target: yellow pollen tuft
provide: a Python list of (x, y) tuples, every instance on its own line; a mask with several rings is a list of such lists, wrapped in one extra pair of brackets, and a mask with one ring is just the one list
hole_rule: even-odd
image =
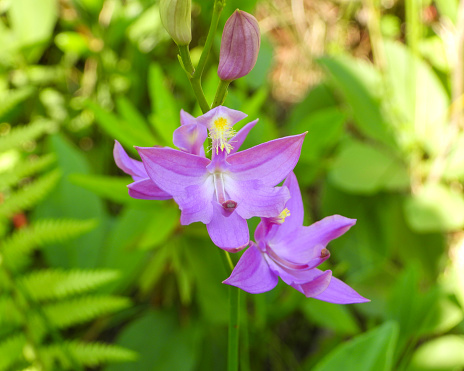
[(235, 132), (230, 125), (228, 120), (223, 117), (219, 117), (214, 120), (212, 127), (211, 125), (209, 136), (212, 140), (212, 149), (213, 147), (218, 155), (219, 147), (222, 151), (225, 150), (229, 153), (233, 147), (229, 142), (228, 144), (228, 139), (234, 136)]
[(277, 218), (278, 222), (278, 224), (280, 224), (284, 223), (285, 219), (291, 215), (289, 209), (287, 208), (285, 208), (279, 215)]

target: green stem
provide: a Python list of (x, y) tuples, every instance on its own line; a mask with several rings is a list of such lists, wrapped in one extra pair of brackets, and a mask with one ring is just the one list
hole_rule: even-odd
[(229, 289), (229, 305), (230, 309), (228, 343), (228, 371), (238, 371), (238, 365), (239, 361), (238, 356), (239, 334), (239, 301), (240, 289), (236, 287), (231, 286)]
[(220, 16), (221, 13), (225, 4), (225, 0), (215, 0), (212, 18), (206, 41), (198, 64), (196, 69), (193, 75), (193, 79), (197, 80), (201, 80), (201, 77), (206, 64), (207, 59), (213, 43), (217, 28)]
[(227, 90), (229, 85), (231, 81), (227, 81), (221, 80), (218, 86), (214, 100), (212, 106), (212, 108), (216, 107), (223, 104), (224, 101), (227, 94)]
[(206, 99), (201, 86), (201, 79), (194, 79), (195, 70), (192, 63), (189, 52), (188, 45), (179, 45), (179, 53), (182, 64), (185, 71), (189, 80), (197, 100), (203, 113), (210, 111), (209, 105)]

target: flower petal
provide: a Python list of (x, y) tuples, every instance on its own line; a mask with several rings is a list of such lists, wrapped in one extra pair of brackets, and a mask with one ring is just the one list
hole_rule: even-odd
[(237, 152), (240, 147), (243, 143), (251, 129), (255, 126), (258, 121), (258, 119), (255, 120), (247, 124), (238, 131), (235, 136), (230, 139), (229, 142), (232, 146), (232, 148), (230, 152), (230, 154)]
[(231, 127), (236, 123), (248, 116), (245, 113), (235, 110), (223, 106), (219, 106), (212, 109), (203, 115), (196, 118), (196, 122), (201, 124), (205, 126), (206, 128), (210, 129), (212, 126), (216, 118), (222, 117), (229, 121)]
[(135, 182), (128, 185), (129, 191), (129, 195), (133, 198), (139, 199), (154, 200), (165, 200), (173, 198), (172, 196), (158, 187), (150, 178), (146, 178)]
[(196, 118), (187, 112), (182, 109), (181, 108), (180, 115), (180, 121), (181, 125), (192, 124), (196, 124)]
[(237, 202), (236, 212), (245, 219), (248, 219), (255, 216), (262, 217), (270, 217), (277, 216), (283, 209), (290, 196), (287, 187), (272, 187), (264, 186), (259, 180), (247, 181), (238, 181), (225, 174), (224, 175), (225, 192), (229, 195), (231, 199)]
[(185, 152), (205, 157), (205, 154), (203, 144), (207, 137), (207, 129), (203, 125), (199, 125), (195, 123), (190, 124), (185, 124), (179, 127), (174, 131), (173, 136), (173, 141), (174, 145)]
[(234, 211), (233, 212), (227, 211), (217, 202), (213, 201), (212, 203), (213, 207), (213, 215), (209, 224), (207, 224), (207, 229), (210, 237), (215, 245), (227, 251), (234, 252), (240, 251), (248, 245), (249, 241), (249, 232), (246, 220)]
[(235, 178), (242, 181), (249, 180), (260, 179), (264, 185), (270, 186), (274, 186), (282, 181), (294, 168), (299, 158), (304, 138), (306, 133), (282, 138), (267, 142), (243, 151), (230, 155), (227, 160), (231, 166), (230, 170)]
[(303, 264), (320, 257), (322, 251), (330, 241), (341, 236), (356, 223), (356, 219), (351, 219), (338, 215), (334, 215), (325, 218), (307, 227), (302, 227), (298, 228), (291, 233), (286, 235), (281, 234), (279, 239), (275, 238), (269, 243), (276, 254), (285, 259), (298, 264)]
[(141, 157), (146, 170), (149, 176), (161, 189), (174, 196), (180, 196), (188, 186), (195, 185), (199, 185), (203, 184), (208, 176), (206, 166), (210, 163), (209, 159), (169, 148), (162, 148), (156, 147), (152, 148), (142, 147), (136, 147)]
[(271, 271), (262, 254), (253, 242), (250, 247), (245, 251), (232, 273), (230, 277), (226, 279), (223, 283), (238, 287), (243, 290), (250, 293), (255, 294), (266, 292), (271, 290), (278, 284), (278, 277)]
[(304, 284), (310, 282), (314, 280), (322, 274), (321, 270), (315, 269), (307, 269), (303, 264), (300, 269), (296, 264), (293, 268), (287, 267), (277, 261), (267, 253), (266, 253), (265, 257), (270, 267), (286, 284), (291, 285), (297, 284), (298, 285)]
[(348, 304), (369, 302), (370, 300), (365, 298), (360, 295), (353, 289), (349, 286), (340, 280), (332, 276), (329, 286), (320, 294), (313, 297), (316, 299), (337, 304)]
[(332, 271), (328, 270), (324, 272), (318, 272), (321, 273), (311, 281), (300, 285), (296, 284), (290, 285), (301, 292), (307, 297), (314, 297), (320, 294), (325, 290), (326, 290), (330, 283), (332, 278)]
[(148, 176), (146, 171), (141, 161), (135, 160), (129, 157), (124, 149), (116, 139), (113, 152), (115, 162), (117, 166), (127, 174), (132, 176), (135, 181), (147, 178)]
[(208, 177), (203, 184), (186, 187), (185, 191), (180, 195), (174, 197), (174, 199), (178, 204), (181, 211), (181, 225), (187, 225), (196, 222), (203, 222), (205, 225), (211, 222), (213, 215), (213, 207), (211, 201), (214, 194), (214, 189), (212, 177)]

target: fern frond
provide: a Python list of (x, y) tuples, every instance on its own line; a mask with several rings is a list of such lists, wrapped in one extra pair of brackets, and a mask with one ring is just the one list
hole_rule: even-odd
[(119, 276), (119, 272), (114, 270), (71, 270), (69, 271), (48, 269), (48, 270), (37, 271), (21, 277), (20, 282), (29, 293), (32, 299), (37, 301), (53, 299), (61, 299), (72, 295), (86, 292), (96, 288), (108, 282), (115, 280)]
[(86, 296), (46, 305), (42, 308), (44, 312), (51, 324), (59, 328), (65, 328), (90, 321), (102, 315), (112, 313), (128, 307), (130, 306), (130, 301), (128, 298), (115, 296)]
[(96, 224), (96, 220), (40, 220), (32, 225), (18, 230), (13, 233), (4, 241), (0, 243), (0, 248), (6, 263), (12, 270), (16, 269), (23, 264), (25, 256), (36, 248), (43, 246), (43, 244), (61, 242), (76, 237), (94, 228)]
[(0, 138), (0, 153), (8, 150), (14, 148), (18, 147), (25, 142), (33, 140), (45, 133), (53, 131), (57, 125), (53, 121), (45, 120), (39, 120), (27, 125), (13, 128), (8, 135)]
[(61, 175), (60, 170), (54, 170), (41, 177), (18, 191), (14, 193), (1, 204), (0, 205), (0, 217), (4, 216), (8, 217), (16, 213), (30, 208), (36, 204), (51, 191), (58, 181)]
[(94, 342), (92, 343), (86, 343), (77, 341), (74, 341), (63, 344), (54, 344), (40, 350), (41, 358), (47, 364), (53, 365), (55, 360), (65, 369), (72, 369), (66, 356), (62, 351), (62, 347), (66, 346), (68, 350), (76, 360), (84, 366), (89, 367), (96, 367), (106, 363), (115, 362), (125, 362), (137, 360), (137, 353), (119, 346)]
[(12, 325), (17, 325), (22, 323), (23, 319), (21, 313), (17, 309), (15, 304), (13, 300), (10, 296), (2, 296), (0, 299), (0, 326), (2, 327), (7, 324)]
[(2, 104), (0, 107), (0, 121), (3, 121), (3, 118), (10, 112), (19, 104), (31, 96), (35, 89), (29, 86), (21, 89), (12, 90), (8, 91), (4, 94), (1, 95), (1, 100)]
[(20, 163), (11, 170), (2, 174), (0, 178), (0, 190), (5, 189), (12, 186), (16, 184), (20, 181), (25, 177), (32, 175), (44, 169), (48, 166), (55, 161), (55, 154), (49, 154), (41, 157), (37, 159), (30, 161), (24, 161)]
[(23, 349), (26, 345), (26, 340), (24, 334), (18, 334), (8, 338), (0, 344), (0, 371), (6, 370), (15, 362), (22, 357)]

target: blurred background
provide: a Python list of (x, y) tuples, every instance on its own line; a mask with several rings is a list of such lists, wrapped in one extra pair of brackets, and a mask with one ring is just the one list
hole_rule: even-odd
[[(228, 0), (203, 79), (204, 92), (211, 103), (218, 81), (216, 72), (222, 26), (236, 8), (255, 14), (263, 36), (257, 65), (249, 75), (232, 83), (225, 104), (250, 116), (236, 127), (259, 118), (242, 149), (279, 137), (308, 131), (296, 171), (306, 207), (306, 225), (334, 213), (357, 219), (356, 226), (328, 246), (332, 254), (325, 266), (372, 302), (344, 307), (307, 298), (283, 283), (267, 294), (241, 296), (240, 370), (348, 370), (464, 370), (464, 194), (464, 94), (464, 1), (452, 0), (371, 0), (349, 1), (305, 0)], [(177, 49), (160, 24), (158, 0), (0, 0), (0, 370), (177, 370), (224, 370), (227, 356), (228, 287), (221, 283), (228, 275), (218, 250), (209, 239), (203, 224), (180, 226), (178, 206), (172, 201), (139, 201), (128, 197), (126, 185), (132, 181), (115, 166), (111, 150), (116, 138), (133, 158), (138, 158), (133, 146), (172, 145), (172, 132), (179, 124), (180, 108), (197, 116), (201, 114), (186, 77), (177, 60)], [(190, 46), (194, 64), (200, 56), (212, 15), (213, 0), (198, 0), (192, 6), (193, 41)], [(259, 220), (248, 221), (252, 233)]]

